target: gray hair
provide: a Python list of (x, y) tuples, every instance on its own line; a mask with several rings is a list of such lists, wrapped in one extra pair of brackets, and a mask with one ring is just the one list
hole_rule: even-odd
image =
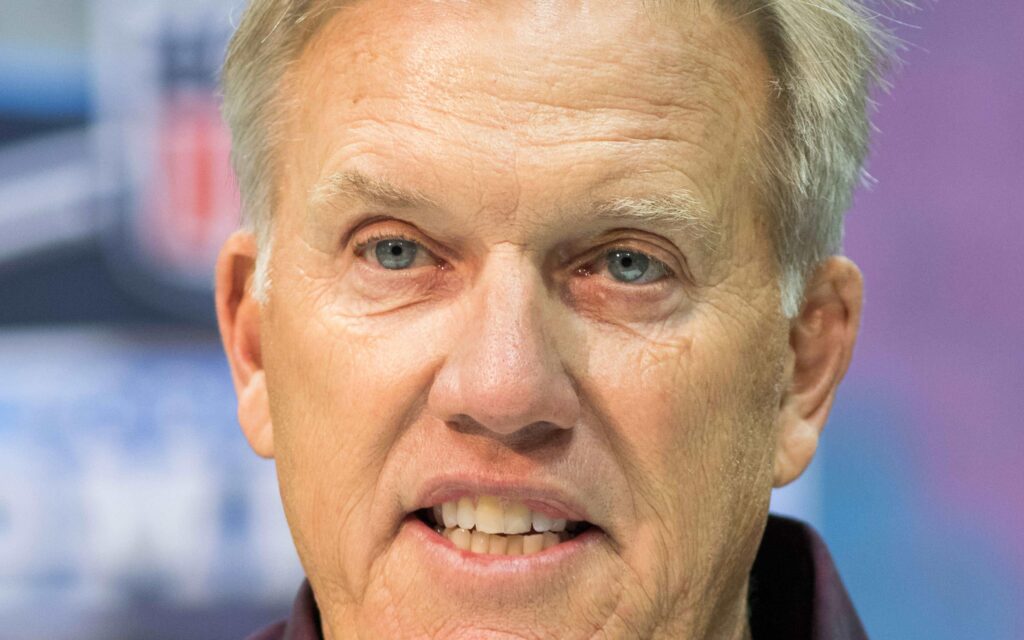
[[(843, 217), (862, 172), (869, 136), (869, 90), (880, 82), (895, 38), (880, 23), (878, 15), (857, 0), (713, 0), (738, 20), (748, 21), (756, 31), (770, 65), (774, 112), (759, 141), (762, 171), (758, 185), (769, 216), (768, 223), (779, 269), (782, 313), (795, 318), (801, 306), (806, 278), (821, 261), (842, 251)], [(241, 188), (244, 226), (255, 234), (259, 248), (253, 294), (262, 301), (269, 283), (268, 265), (276, 180), (273, 153), (281, 138), (285, 98), (280, 90), (285, 71), (298, 59), (307, 42), (344, 2), (317, 0), (251, 0), (230, 43), (222, 75), (224, 115), (232, 134), (232, 160)]]

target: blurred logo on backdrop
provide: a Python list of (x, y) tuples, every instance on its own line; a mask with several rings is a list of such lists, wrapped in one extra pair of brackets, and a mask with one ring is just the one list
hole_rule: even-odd
[[(301, 575), (277, 494), (273, 465), (255, 458), (236, 429), (234, 393), (219, 342), (209, 328), (172, 334), (167, 328), (61, 327), (48, 322), (0, 331), (0, 462), (0, 637), (5, 640), (83, 638), (168, 637), (216, 638), (240, 635), (223, 631), (229, 622), (250, 628), (247, 618), (289, 602)], [(94, 256), (97, 238), (119, 285), (153, 305), (192, 319), (212, 316), (212, 271), (218, 247), (238, 223), (239, 199), (228, 161), (229, 139), (219, 115), (217, 76), (240, 0), (93, 0), (84, 3), (81, 51), (88, 51), (92, 109), (79, 124), (33, 134), (0, 150), (0, 263), (22, 256), (47, 256), (63, 245), (84, 246)], [(54, 7), (28, 0), (18, 8), (47, 29)], [(65, 296), (69, 280), (61, 275), (40, 285)], [(73, 280), (89, 296), (94, 280), (110, 280), (104, 269), (102, 274)], [(0, 75), (0, 94), (28, 89)], [(33, 96), (32, 109), (45, 110), (49, 94)], [(205, 628), (182, 627), (201, 614)], [(0, 57), (10, 43), (0, 28)], [(25, 28), (25, 41), (38, 34)]]
[(218, 75), (231, 29), (231, 11), (240, 9), (238, 2), (183, 1), (151, 2), (105, 0), (95, 3), (96, 49), (94, 72), (97, 106), (100, 170), (112, 172), (111, 179), (122, 186), (115, 205), (118, 212), (108, 238), (110, 262), (126, 287), (151, 303), (190, 317), (211, 315), (212, 270), (219, 246), (239, 223), (239, 196), (229, 161), (230, 139), (219, 113)]

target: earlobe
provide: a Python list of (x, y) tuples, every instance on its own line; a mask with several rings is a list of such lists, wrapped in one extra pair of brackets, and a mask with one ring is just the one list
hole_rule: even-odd
[(269, 409), (265, 372), (261, 370), (254, 373), (245, 387), (239, 394), (238, 417), (242, 430), (252, 449), (260, 456), (266, 458), (273, 458), (273, 429)]
[(780, 433), (775, 456), (773, 476), (773, 486), (782, 487), (792, 482), (800, 476), (810, 464), (816, 451), (820, 434), (820, 430), (817, 425), (793, 415), (784, 418), (784, 425)]
[(820, 264), (807, 284), (804, 304), (799, 315), (792, 320), (790, 331), (790, 365), (786, 369), (788, 387), (781, 400), (774, 466), (774, 486), (780, 487), (798, 478), (811, 462), (839, 385), (850, 363), (859, 326), (862, 301), (862, 276), (856, 265), (845, 257), (835, 256)]
[(273, 435), (265, 373), (263, 369), (260, 340), (261, 306), (251, 293), (251, 281), (254, 273), (257, 249), (255, 240), (251, 233), (238, 230), (225, 243), (218, 257), (215, 283), (218, 324), (238, 398), (238, 417), (243, 432), (255, 452), (261, 457), (273, 457)]

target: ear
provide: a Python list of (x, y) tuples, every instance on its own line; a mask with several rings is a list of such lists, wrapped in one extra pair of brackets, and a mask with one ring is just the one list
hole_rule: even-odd
[(265, 373), (262, 366), (260, 338), (261, 307), (259, 301), (252, 297), (251, 288), (255, 269), (257, 245), (252, 233), (238, 230), (223, 244), (217, 261), (215, 280), (215, 295), (218, 324), (238, 398), (238, 418), (243, 432), (253, 450), (263, 458), (273, 458), (273, 435)]
[(846, 257), (834, 256), (823, 262), (812, 275), (805, 288), (805, 301), (799, 314), (790, 324), (790, 347), (785, 379), (789, 384), (781, 399), (774, 466), (774, 486), (780, 487), (798, 478), (811, 462), (839, 385), (850, 363), (859, 326), (863, 293), (863, 280), (859, 268)]

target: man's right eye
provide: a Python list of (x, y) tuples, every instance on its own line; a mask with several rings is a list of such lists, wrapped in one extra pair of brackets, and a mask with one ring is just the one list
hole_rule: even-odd
[(416, 266), (421, 266), (435, 264), (433, 257), (421, 244), (413, 240), (399, 236), (382, 236), (367, 239), (359, 243), (356, 248), (356, 253), (371, 264), (375, 263), (385, 269), (392, 270), (406, 270)]

